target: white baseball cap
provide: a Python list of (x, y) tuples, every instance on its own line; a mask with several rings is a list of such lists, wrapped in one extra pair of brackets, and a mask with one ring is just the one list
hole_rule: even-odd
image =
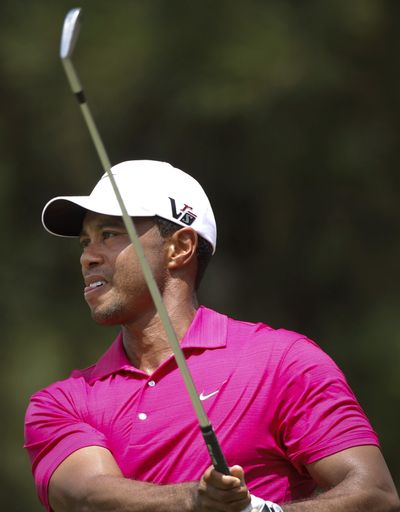
[[(114, 177), (126, 207), (128, 214), (132, 217), (145, 217), (158, 216), (171, 221), (183, 227), (189, 226), (210, 243), (215, 253), (216, 243), (216, 224), (213, 212), (208, 198), (200, 184), (188, 174), (174, 167), (170, 163), (148, 160), (135, 160), (119, 163), (111, 168)], [(55, 197), (46, 204), (42, 213), (42, 224), (48, 232), (55, 235), (65, 237), (79, 237), (86, 210), (106, 215), (121, 216), (121, 210), (116, 198), (109, 178), (105, 173), (88, 196), (63, 196)]]

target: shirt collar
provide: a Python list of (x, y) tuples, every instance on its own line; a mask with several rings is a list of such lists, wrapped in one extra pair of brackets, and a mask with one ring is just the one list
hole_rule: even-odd
[(197, 311), (193, 320), (181, 342), (181, 348), (206, 348), (211, 349), (226, 346), (227, 328), (228, 320), (227, 316), (216, 312), (203, 306), (201, 306)]
[[(228, 320), (227, 316), (216, 312), (203, 306), (201, 306), (197, 311), (193, 320), (181, 342), (182, 349), (197, 348), (212, 349), (226, 346)], [(95, 381), (117, 372), (122, 371), (139, 371), (131, 363), (128, 358), (123, 347), (122, 338), (122, 333), (119, 333), (113, 343), (93, 367), (90, 377), (91, 382)]]

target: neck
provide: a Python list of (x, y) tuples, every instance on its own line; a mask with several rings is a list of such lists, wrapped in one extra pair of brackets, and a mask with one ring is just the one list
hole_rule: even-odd
[[(134, 366), (149, 374), (153, 373), (163, 362), (171, 356), (173, 352), (170, 345), (163, 325), (157, 312), (152, 310), (148, 315), (133, 323), (122, 326), (123, 340), (124, 348), (129, 359)], [(172, 308), (166, 304), (167, 312), (173, 329), (179, 342), (181, 341), (188, 329), (196, 313), (197, 302), (180, 304), (175, 302)]]

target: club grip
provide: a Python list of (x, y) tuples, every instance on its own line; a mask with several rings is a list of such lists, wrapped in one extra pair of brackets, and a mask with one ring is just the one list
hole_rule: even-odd
[(206, 426), (202, 426), (200, 427), (212, 461), (214, 468), (219, 472), (226, 475), (230, 474), (228, 466), (215, 433), (211, 424)]

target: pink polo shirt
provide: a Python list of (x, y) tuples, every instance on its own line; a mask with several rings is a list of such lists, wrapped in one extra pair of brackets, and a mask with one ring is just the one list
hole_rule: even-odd
[[(181, 344), (198, 392), (224, 452), (229, 465), (240, 464), (245, 470), (247, 484), (253, 494), (280, 503), (309, 496), (316, 487), (305, 467), (309, 463), (347, 448), (362, 445), (378, 445), (377, 437), (338, 367), (317, 345), (300, 334), (259, 324), (236, 321), (201, 306)], [(73, 372), (68, 379), (55, 383), (33, 395), (26, 416), (26, 443), (40, 500), (50, 510), (47, 496), (48, 482), (56, 467), (74, 451), (87, 446), (101, 446), (111, 451), (125, 477), (160, 484), (198, 480), (211, 462), (200, 432), (191, 403), (173, 357), (166, 361), (150, 376), (132, 366), (124, 353), (120, 334), (109, 349), (94, 366)]]

